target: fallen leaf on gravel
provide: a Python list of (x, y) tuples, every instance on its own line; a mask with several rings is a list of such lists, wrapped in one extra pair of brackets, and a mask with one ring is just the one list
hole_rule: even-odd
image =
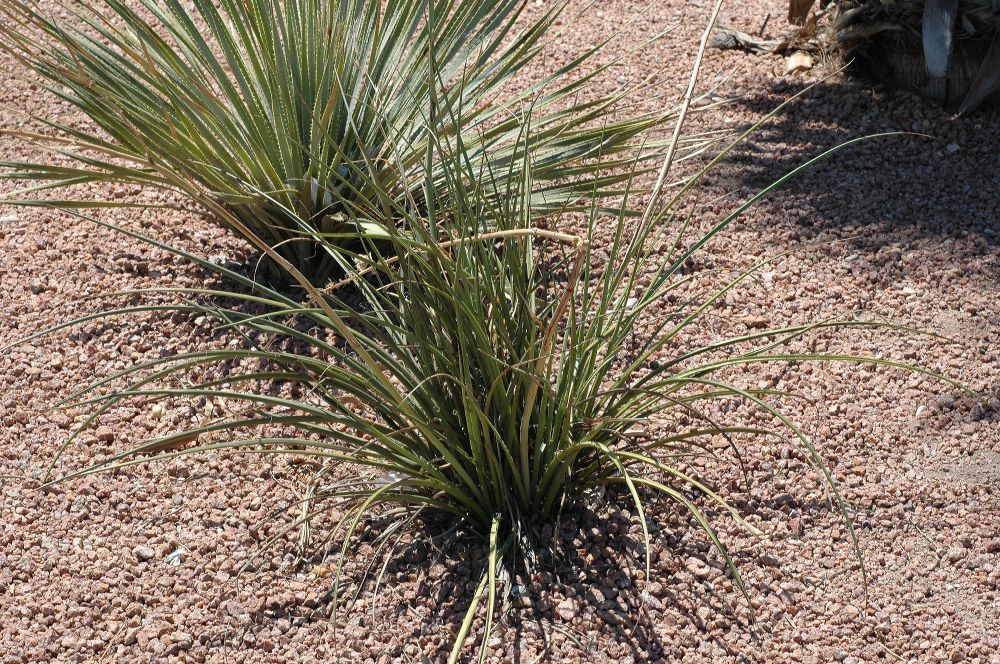
[(805, 72), (813, 68), (814, 64), (813, 58), (807, 54), (802, 52), (797, 52), (786, 58), (785, 74)]
[(173, 566), (179, 566), (182, 561), (182, 557), (190, 551), (185, 547), (181, 546), (176, 549), (165, 557), (164, 561)]

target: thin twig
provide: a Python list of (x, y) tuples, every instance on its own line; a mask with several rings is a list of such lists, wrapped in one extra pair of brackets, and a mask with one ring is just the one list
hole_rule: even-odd
[(906, 661), (901, 656), (889, 648), (884, 644), (882, 644), (883, 650), (888, 654), (895, 658), (899, 661)]
[(771, 13), (767, 13), (757, 33), (757, 37), (763, 37), (765, 31), (769, 21), (771, 17)]
[(647, 223), (649, 218), (663, 188), (667, 174), (673, 162), (682, 127), (686, 118), (693, 96), (704, 55), (706, 51), (710, 36), (722, 7), (724, 0), (717, 0), (707, 26), (704, 31), (692, 69), (689, 84), (684, 96), (668, 149), (642, 219), (643, 224)]

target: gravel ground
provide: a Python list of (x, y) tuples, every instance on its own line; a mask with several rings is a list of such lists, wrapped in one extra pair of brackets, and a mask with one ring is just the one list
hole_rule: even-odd
[[(797, 365), (746, 370), (744, 383), (788, 389), (806, 397), (786, 405), (830, 465), (856, 515), (867, 574), (867, 594), (842, 521), (799, 448), (783, 440), (746, 441), (742, 449), (751, 488), (734, 479), (733, 458), (695, 460), (695, 466), (769, 536), (758, 542), (720, 519), (720, 527), (748, 581), (749, 601), (739, 593), (698, 530), (669, 502), (654, 504), (654, 574), (645, 585), (628, 500), (619, 495), (597, 513), (571, 515), (557, 533), (575, 566), (521, 581), (529, 588), (492, 639), (491, 661), (1000, 662), (1000, 415), (940, 383), (913, 373), (842, 365)], [(459, 621), (471, 578), (469, 563), (448, 564), (418, 542), (389, 567), (388, 583), (375, 599), (363, 593), (336, 630), (328, 619), (331, 579), (322, 564), (290, 571), (291, 543), (259, 549), (276, 527), (266, 516), (299, 496), (305, 471), (290, 465), (208, 457), (94, 477), (39, 492), (38, 480), (80, 413), (50, 410), (56, 401), (89, 381), (146, 358), (228, 342), (227, 337), (185, 317), (149, 315), (92, 323), (4, 353), (0, 365), (0, 662), (48, 661), (375, 662), (438, 662)], [(814, 85), (712, 173), (700, 191), (696, 224), (706, 228), (737, 203), (804, 160), (848, 138), (899, 130), (908, 134), (870, 139), (829, 158), (761, 203), (705, 250), (692, 267), (708, 280), (783, 251), (790, 254), (714, 307), (698, 338), (775, 324), (860, 316), (933, 330), (949, 339), (886, 331), (818, 335), (812, 349), (875, 355), (927, 365), (998, 399), (1000, 367), (1000, 200), (1000, 117), (984, 114), (956, 120), (912, 97), (846, 82), (829, 68), (786, 77), (781, 58), (711, 51), (703, 81), (734, 101), (695, 118), (695, 127), (746, 128), (791, 94)], [(0, 208), (0, 345), (40, 328), (95, 309), (91, 295), (157, 285), (197, 285), (211, 276), (162, 252), (52, 211)], [(607, 85), (656, 73), (666, 96), (680, 93), (709, 7), (689, 0), (668, 0), (651, 5), (617, 1), (599, 3), (561, 37), (551, 65), (635, 19), (616, 39), (628, 48), (673, 25), (672, 33), (613, 71)], [(174, 402), (161, 415), (140, 404), (111, 410), (71, 451), (73, 466), (205, 415), (205, 404)], [(192, 215), (120, 211), (107, 218), (199, 252), (242, 260), (241, 244)], [(55, 103), (33, 87), (6, 75), (0, 85), (0, 125), (21, 123), (19, 113)], [(770, 32), (781, 30), (782, 2), (729, 2), (722, 21), (732, 28), (755, 32), (770, 11)], [(719, 408), (721, 415), (763, 425), (769, 422), (748, 410)], [(145, 192), (110, 189), (90, 193), (121, 200), (150, 198)], [(24, 157), (26, 147), (5, 138), (0, 158)], [(80, 122), (68, 108), (59, 108), (62, 121)], [(474, 561), (483, 552), (473, 550), (456, 558)]]

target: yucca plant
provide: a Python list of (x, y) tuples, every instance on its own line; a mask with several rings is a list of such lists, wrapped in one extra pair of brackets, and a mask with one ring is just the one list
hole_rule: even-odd
[[(592, 159), (635, 154), (636, 136), (672, 116), (672, 111), (639, 112), (632, 119), (611, 119), (641, 83), (606, 96), (586, 98), (586, 83), (614, 63), (590, 66), (600, 43), (533, 84), (518, 89), (510, 84), (516, 73), (539, 57), (546, 45), (546, 34), (563, 9), (562, 2), (520, 28), (525, 0), (193, 0), (116, 0), (51, 3), (63, 16), (55, 18), (35, 1), (0, 0), (0, 47), (14, 56), (41, 85), (88, 116), (96, 126), (76, 128), (46, 117), (38, 118), (54, 132), (7, 130), (55, 154), (52, 161), (5, 163), (3, 176), (31, 183), (6, 199), (31, 204), (53, 187), (104, 182), (132, 184), (179, 193), (224, 225), (264, 241), (318, 285), (341, 271), (339, 248), (362, 232), (378, 237), (393, 223), (395, 206), (443, 190), (443, 167), (431, 161), (433, 142), (461, 137), (466, 157), (481, 166), (480, 173), (504, 172), (525, 162), (520, 150), (531, 150), (535, 215), (579, 206), (581, 197), (619, 195), (620, 173), (606, 167), (598, 177)], [(529, 104), (535, 113), (532, 144), (518, 144), (519, 117)], [(65, 199), (54, 203), (77, 206), (125, 205), (127, 201)], [(384, 194), (396, 205), (382, 206)], [(378, 199), (380, 207), (363, 209)]]
[[(292, 525), (298, 527), (335, 508), (344, 515), (329, 536), (345, 559), (360, 525), (370, 518), (384, 519), (376, 550), (389, 555), (403, 532), (420, 527), (423, 516), (446, 515), (466, 541), (480, 541), (490, 552), (449, 661), (456, 661), (484, 603), (483, 631), (493, 626), (504, 580), (534, 565), (542, 531), (592, 489), (621, 484), (633, 502), (650, 550), (644, 505), (651, 494), (670, 496), (699, 523), (742, 590), (743, 579), (708, 516), (706, 503), (756, 533), (722, 495), (685, 469), (683, 458), (713, 437), (776, 435), (799, 441), (829, 485), (853, 535), (852, 521), (822, 460), (802, 431), (775, 404), (784, 392), (736, 385), (726, 375), (734, 367), (776, 362), (843, 361), (905, 367), (892, 360), (795, 352), (795, 341), (823, 329), (885, 324), (835, 320), (755, 332), (688, 347), (684, 336), (708, 309), (768, 261), (756, 264), (721, 287), (698, 290), (699, 273), (683, 273), (689, 259), (751, 205), (811, 161), (752, 198), (702, 235), (688, 238), (687, 194), (697, 178), (642, 216), (631, 215), (633, 174), (627, 174), (619, 212), (611, 217), (594, 202), (582, 235), (539, 227), (534, 216), (530, 126), (523, 125), (517, 143), (523, 162), (489, 173), (458, 137), (433, 143), (434, 166), (423, 171), (425, 190), (436, 193), (420, 202), (399, 200), (372, 180), (348, 218), (382, 206), (403, 223), (387, 230), (388, 253), (376, 247), (345, 263), (345, 281), (319, 290), (261, 238), (256, 243), (290, 272), (310, 295), (306, 303), (134, 231), (119, 230), (214, 270), (248, 287), (248, 293), (164, 288), (157, 293), (183, 297), (183, 303), (141, 305), (100, 312), (84, 319), (166, 309), (205, 315), (242, 334), (246, 347), (202, 350), (143, 363), (103, 379), (68, 398), (66, 403), (93, 409), (80, 431), (122, 400), (209, 399), (226, 402), (228, 415), (146, 442), (61, 479), (201, 453), (251, 453), (306, 458), (335, 466), (311, 496), (309, 514)], [(784, 431), (716, 421), (710, 414), (712, 403), (733, 398), (767, 412)], [(589, 242), (601, 228), (610, 235), (606, 261), (598, 262)], [(354, 176), (372, 179), (374, 171), (359, 166)], [(652, 420), (675, 423), (658, 434)], [(279, 395), (260, 386), (278, 385)]]

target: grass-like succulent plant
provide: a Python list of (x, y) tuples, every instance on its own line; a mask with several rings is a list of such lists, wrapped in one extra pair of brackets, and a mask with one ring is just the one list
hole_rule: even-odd
[[(329, 537), (346, 557), (365, 519), (388, 519), (374, 550), (386, 552), (402, 534), (444, 515), (458, 534), (487, 546), (482, 575), (449, 658), (456, 662), (481, 611), (485, 634), (492, 629), (504, 579), (534, 566), (545, 528), (593, 490), (619, 484), (632, 499), (645, 540), (647, 579), (650, 549), (645, 506), (653, 493), (671, 497), (699, 523), (742, 590), (742, 578), (709, 516), (717, 511), (754, 530), (725, 498), (684, 467), (683, 457), (714, 436), (778, 435), (798, 440), (828, 483), (853, 535), (850, 515), (815, 448), (776, 403), (785, 393), (734, 384), (728, 369), (767, 362), (848, 360), (904, 368), (891, 360), (788, 351), (797, 339), (823, 328), (884, 324), (840, 321), (756, 331), (706, 344), (685, 343), (685, 336), (714, 303), (768, 262), (759, 263), (722, 285), (698, 289), (698, 275), (684, 272), (689, 259), (755, 202), (815, 159), (753, 197), (698, 237), (689, 233), (688, 193), (698, 177), (661, 201), (659, 182), (642, 212), (634, 209), (636, 174), (644, 169), (641, 154), (622, 171), (621, 145), (595, 130), (590, 139), (598, 148), (589, 171), (589, 207), (570, 206), (568, 225), (539, 196), (552, 172), (544, 149), (550, 125), (531, 114), (507, 127), (502, 141), (488, 139), (493, 125), (473, 123), (473, 130), (439, 132), (432, 112), (418, 131), (395, 135), (392, 149), (377, 156), (361, 153), (339, 162), (338, 182), (350, 183), (350, 195), (337, 198), (337, 213), (353, 243), (344, 245), (340, 234), (309, 233), (309, 238), (343, 273), (342, 280), (320, 286), (258, 221), (282, 219), (288, 228), (308, 228), (315, 220), (287, 190), (237, 178), (234, 191), (253, 192), (254, 206), (210, 197), (197, 199), (216, 217), (252, 242), (304, 289), (305, 300), (136, 232), (117, 229), (216, 271), (247, 290), (159, 289), (181, 303), (127, 306), (63, 323), (54, 330), (102, 317), (168, 309), (206, 316), (241, 334), (244, 346), (206, 349), (137, 364), (72, 394), (65, 402), (92, 409), (73, 437), (125, 400), (202, 399), (226, 401), (225, 415), (142, 443), (59, 480), (200, 453), (285, 455), (319, 461), (330, 470), (311, 493), (309, 512), (295, 527), (334, 507), (342, 516)], [(734, 398), (754, 405), (783, 427), (781, 431), (718, 421), (709, 415), (711, 403)], [(392, 221), (373, 236), (364, 230), (375, 210)], [(611, 207), (604, 196), (608, 182), (621, 187), (621, 198)], [(421, 92), (432, 102), (449, 88), (432, 84)], [(670, 143), (660, 177), (669, 171), (677, 143)], [(591, 242), (601, 234), (607, 239), (599, 258)], [(405, 187), (384, 174), (406, 172)], [(72, 437), (56, 455), (56, 462), (71, 448)], [(487, 145), (500, 150), (501, 158), (482, 152)], [(371, 123), (389, 125), (390, 113)], [(482, 638), (480, 661), (490, 640)]]
[[(433, 144), (435, 166), (424, 171), (426, 190), (437, 193), (420, 203), (398, 199), (371, 180), (355, 207), (344, 208), (348, 218), (382, 206), (403, 223), (386, 231), (387, 253), (376, 247), (345, 263), (345, 281), (319, 289), (260, 238), (256, 241), (303, 286), (309, 297), (305, 302), (188, 253), (171, 250), (249, 287), (247, 293), (163, 290), (186, 301), (171, 308), (206, 316), (242, 333), (246, 346), (203, 350), (141, 364), (101, 380), (68, 399), (94, 409), (84, 428), (122, 400), (222, 399), (230, 414), (144, 443), (68, 477), (200, 453), (254, 453), (303, 457), (335, 466), (331, 482), (320, 484), (311, 500), (312, 514), (335, 508), (344, 515), (331, 538), (346, 552), (363, 521), (395, 509), (396, 521), (382, 532), (382, 545), (422, 522), (414, 515), (447, 515), (460, 532), (490, 548), (479, 584), (451, 655), (456, 661), (486, 597), (484, 631), (493, 624), (502, 579), (533, 565), (544, 527), (593, 489), (620, 484), (635, 503), (643, 532), (647, 532), (644, 506), (651, 492), (669, 496), (696, 519), (742, 588), (741, 578), (704, 505), (752, 529), (722, 495), (685, 470), (680, 458), (714, 436), (780, 435), (799, 440), (840, 500), (834, 483), (808, 439), (773, 403), (782, 392), (736, 385), (726, 378), (727, 369), (769, 361), (860, 361), (902, 367), (891, 360), (805, 354), (784, 350), (795, 340), (821, 328), (868, 324), (838, 321), (758, 331), (680, 350), (684, 336), (709, 308), (764, 263), (695, 298), (698, 275), (683, 273), (686, 261), (772, 187), (759, 194), (700, 236), (687, 238), (686, 187), (645, 215), (631, 215), (628, 186), (616, 216), (594, 204), (578, 234), (535, 224), (531, 160), (487, 176), (459, 139)], [(751, 403), (786, 427), (783, 433), (737, 423), (721, 423), (706, 414), (713, 402), (729, 398)], [(696, 422), (657, 433), (651, 422), (668, 420), (677, 412)], [(612, 230), (601, 261), (591, 250), (596, 227)], [(100, 313), (93, 317), (141, 311), (141, 306)], [(260, 389), (261, 383), (279, 386), (281, 393)], [(518, 142), (532, 140), (525, 127)]]
[[(9, 130), (52, 154), (52, 159), (4, 164), (5, 176), (29, 183), (6, 200), (35, 201), (53, 187), (100, 182), (135, 184), (181, 194), (224, 225), (263, 240), (316, 284), (340, 274), (338, 250), (362, 232), (379, 237), (392, 223), (395, 206), (444, 190), (444, 168), (433, 161), (434, 143), (462, 137), (465, 156), (482, 176), (520, 168), (527, 151), (533, 166), (533, 210), (538, 215), (580, 205), (581, 197), (618, 195), (621, 173), (607, 168), (598, 175), (593, 164), (599, 153), (604, 161), (635, 152), (637, 135), (670, 117), (673, 111), (641, 112), (631, 119), (612, 119), (639, 84), (596, 99), (583, 96), (587, 82), (609, 67), (590, 64), (600, 44), (528, 87), (512, 89), (511, 82), (517, 71), (543, 53), (547, 32), (564, 7), (560, 3), (535, 21), (523, 18), (524, 0), (220, 0), (167, 0), (56, 2), (59, 18), (36, 2), (0, 0), (0, 47), (12, 54), (40, 84), (87, 115), (95, 124), (76, 128), (51, 118), (39, 118), (51, 131), (38, 133)], [(529, 106), (534, 116), (531, 144), (517, 141), (521, 117)], [(105, 206), (124, 202), (66, 200), (59, 204)]]

